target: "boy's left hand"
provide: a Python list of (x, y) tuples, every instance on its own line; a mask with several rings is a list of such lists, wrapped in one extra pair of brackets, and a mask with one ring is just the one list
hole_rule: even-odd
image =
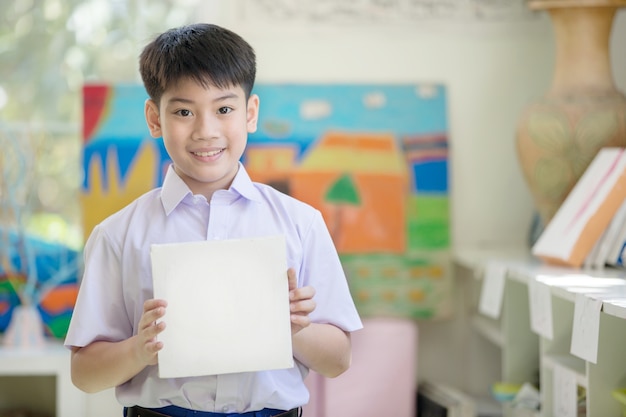
[(291, 318), (291, 328), (292, 336), (294, 335), (304, 328), (310, 325), (311, 321), (308, 315), (316, 308), (316, 304), (313, 298), (315, 294), (314, 287), (308, 286), (297, 288), (297, 279), (295, 271), (293, 268), (289, 268), (288, 271), (289, 295)]

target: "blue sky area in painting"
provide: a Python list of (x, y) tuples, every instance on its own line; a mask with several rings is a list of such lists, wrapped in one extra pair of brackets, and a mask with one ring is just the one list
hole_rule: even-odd
[[(260, 98), (259, 130), (250, 136), (250, 142), (263, 142), (269, 139), (281, 139), (310, 141), (318, 138), (321, 133), (331, 129), (347, 131), (391, 132), (399, 136), (447, 132), (446, 96), (444, 87), (440, 85), (430, 85), (421, 87), (417, 85), (356, 85), (338, 84), (300, 85), (279, 84), (269, 85), (259, 84), (253, 90)], [(283, 124), (288, 133), (279, 136), (265, 128), (268, 121), (273, 127)]]

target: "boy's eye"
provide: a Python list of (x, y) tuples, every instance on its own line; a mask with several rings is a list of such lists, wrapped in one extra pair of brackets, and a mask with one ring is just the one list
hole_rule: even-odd
[(227, 114), (231, 112), (233, 110), (229, 107), (222, 107), (218, 109), (218, 113), (221, 114)]
[(180, 116), (187, 117), (192, 115), (191, 111), (190, 111), (186, 109), (180, 109), (182, 110), (178, 110), (176, 113), (180, 115)]

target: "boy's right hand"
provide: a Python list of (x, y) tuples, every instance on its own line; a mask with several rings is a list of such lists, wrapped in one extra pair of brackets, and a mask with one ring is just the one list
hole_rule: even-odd
[(165, 322), (159, 321), (165, 314), (167, 303), (165, 300), (155, 299), (150, 299), (145, 301), (141, 318), (139, 322), (139, 328), (137, 336), (138, 344), (138, 353), (140, 361), (148, 365), (155, 365), (158, 361), (157, 353), (162, 349), (163, 343), (156, 340), (156, 336), (165, 329)]

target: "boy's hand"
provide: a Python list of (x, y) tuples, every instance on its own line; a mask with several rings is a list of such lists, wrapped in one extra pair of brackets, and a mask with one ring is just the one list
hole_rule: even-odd
[(289, 292), (291, 319), (291, 328), (292, 336), (294, 335), (304, 328), (308, 326), (311, 322), (309, 315), (316, 308), (316, 304), (313, 298), (315, 291), (313, 287), (309, 286), (297, 288), (297, 279), (295, 271), (293, 268), (289, 268), (288, 271)]
[(139, 330), (137, 336), (139, 343), (138, 355), (141, 362), (150, 365), (155, 365), (158, 361), (157, 352), (161, 350), (163, 346), (162, 342), (156, 340), (156, 336), (165, 329), (165, 322), (155, 323), (164, 316), (167, 303), (165, 300), (151, 299), (145, 301), (143, 308), (143, 313), (139, 322)]

